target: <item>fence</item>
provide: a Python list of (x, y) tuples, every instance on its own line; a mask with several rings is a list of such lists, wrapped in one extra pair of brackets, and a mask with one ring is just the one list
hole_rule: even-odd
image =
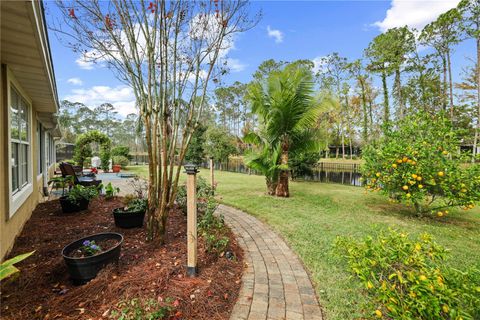
[[(292, 171), (292, 180), (297, 181), (308, 181), (330, 183), (336, 183), (355, 186), (362, 186), (362, 182), (360, 168), (360, 164), (324, 162), (320, 162), (315, 166), (301, 172)], [(240, 173), (248, 174), (261, 175), (260, 173), (247, 167), (243, 162), (242, 159), (230, 159), (224, 163), (214, 162), (214, 169), (216, 170)], [(204, 168), (210, 168), (210, 162), (207, 160), (200, 165)]]

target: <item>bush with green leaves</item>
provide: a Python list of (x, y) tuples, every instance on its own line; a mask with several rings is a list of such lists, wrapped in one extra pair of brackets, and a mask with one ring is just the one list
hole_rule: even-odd
[[(104, 188), (105, 193), (104, 196), (106, 200), (109, 200), (114, 198), (120, 192), (120, 188), (119, 187), (115, 187), (109, 182)], [(103, 184), (100, 188), (101, 189), (103, 188)]]
[(292, 179), (301, 178), (306, 175), (312, 175), (314, 166), (316, 165), (320, 158), (319, 152), (302, 152), (298, 153), (294, 152), (290, 156), (288, 162), (289, 167), (291, 171)]
[(69, 190), (66, 196), (69, 202), (73, 203), (77, 203), (81, 200), (87, 200), (89, 201), (98, 196), (99, 192), (99, 187), (93, 186), (89, 186), (87, 187), (77, 184)]
[(129, 160), (131, 160), (130, 149), (128, 146), (118, 145), (120, 146), (116, 146), (111, 149), (111, 156), (113, 157), (118, 156), (122, 156), (128, 159)]
[(428, 233), (415, 238), (404, 232), (388, 229), (376, 233), (361, 240), (345, 237), (338, 237), (335, 244), (335, 251), (345, 258), (348, 262), (348, 268), (363, 284), (367, 293), (371, 299), (369, 305), (365, 307), (367, 311), (366, 316), (387, 319), (480, 319), (480, 269), (471, 269), (467, 271), (460, 271), (447, 266), (445, 260), (448, 251), (434, 241)]
[[(214, 190), (211, 185), (207, 182), (205, 178), (201, 177), (197, 177), (197, 210), (200, 212), (205, 212), (206, 206), (206, 200), (214, 195)], [(176, 201), (178, 205), (184, 214), (188, 213), (187, 212), (187, 193), (186, 186), (185, 184), (178, 187)]]
[(229, 244), (229, 239), (227, 235), (227, 229), (226, 229), (223, 216), (219, 216), (213, 215), (218, 206), (217, 201), (212, 196), (207, 199), (206, 204), (206, 208), (205, 212), (200, 215), (198, 223), (198, 228), (200, 236), (205, 240), (206, 251), (220, 255), (225, 252)]
[(114, 310), (110, 314), (109, 318), (119, 320), (151, 320), (168, 319), (174, 309), (171, 302), (171, 299), (167, 299), (164, 303), (152, 298), (148, 299), (133, 298), (128, 300), (123, 300), (116, 305)]
[(128, 158), (124, 156), (113, 156), (112, 160), (114, 165), (120, 165), (121, 167), (125, 167), (129, 165), (130, 162)]
[(364, 164), (361, 169), (367, 190), (380, 191), (390, 197), (392, 201), (405, 203), (413, 206), (419, 215), (434, 214), (441, 216), (448, 214), (448, 207), (462, 207), (470, 210), (480, 199), (480, 165), (466, 165), (468, 158), (460, 153), (460, 142), (458, 136), (458, 131), (453, 130), (451, 121), (443, 114), (433, 116), (426, 113), (418, 113), (400, 120), (397, 128), (388, 130), (383, 139), (366, 147), (363, 153)]
[(94, 130), (79, 135), (76, 140), (74, 152), (74, 158), (77, 163), (82, 166), (84, 165), (85, 158), (92, 157), (92, 151), (89, 143), (95, 142), (100, 144), (100, 150), (101, 168), (107, 171), (109, 168), (109, 163), (111, 152), (111, 142), (110, 138), (106, 135), (96, 130)]
[(193, 134), (187, 150), (185, 156), (185, 161), (191, 163), (199, 165), (204, 161), (205, 155), (204, 147), (205, 143), (205, 135), (207, 127), (201, 124), (199, 124), (196, 128)]

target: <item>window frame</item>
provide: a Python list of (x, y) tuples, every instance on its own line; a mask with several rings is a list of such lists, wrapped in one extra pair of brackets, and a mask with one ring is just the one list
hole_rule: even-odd
[[(33, 138), (32, 130), (33, 122), (33, 114), (32, 101), (21, 87), (10, 70), (7, 67), (7, 79), (6, 83), (7, 103), (7, 117), (8, 143), (7, 141), (8, 149), (8, 196), (9, 202), (8, 219), (12, 218), (13, 216), (33, 192), (33, 169), (32, 148), (35, 144)], [(18, 94), (25, 102), (27, 118), (27, 132), (26, 132), (28, 143), (26, 143), (17, 139), (12, 139), (11, 130), (11, 118), (12, 96), (12, 89), (13, 87)], [(26, 160), (27, 172), (27, 182), (17, 191), (13, 192), (12, 161), (12, 143), (22, 144), (27, 146)]]
[(45, 129), (42, 124), (39, 120), (37, 120), (36, 141), (37, 147), (36, 145), (37, 157), (37, 180), (44, 174), (46, 162), (45, 159)]

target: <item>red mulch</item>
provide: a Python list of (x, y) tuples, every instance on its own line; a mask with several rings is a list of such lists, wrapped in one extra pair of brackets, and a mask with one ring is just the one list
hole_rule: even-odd
[[(115, 227), (111, 209), (122, 206), (119, 199), (109, 200), (97, 199), (91, 203), (88, 211), (68, 215), (62, 213), (58, 200), (39, 204), (16, 241), (10, 257), (36, 249), (35, 254), (17, 265), (21, 271), (18, 277), (1, 283), (0, 319), (107, 319), (119, 301), (132, 298), (164, 300), (168, 298), (175, 300), (178, 305), (172, 313), (174, 319), (228, 319), (238, 295), (243, 267), (242, 259), (243, 253), (230, 232), (230, 250), (238, 259), (231, 261), (205, 252), (203, 240), (199, 241), (198, 259), (199, 275), (195, 278), (191, 278), (186, 275), (186, 218), (178, 209), (172, 210), (169, 216), (164, 246), (145, 241), (145, 229), (122, 229)], [(118, 268), (113, 265), (108, 266), (94, 279), (82, 286), (74, 286), (69, 279), (67, 269), (61, 255), (62, 248), (70, 242), (87, 235), (108, 231), (119, 232), (125, 236)]]

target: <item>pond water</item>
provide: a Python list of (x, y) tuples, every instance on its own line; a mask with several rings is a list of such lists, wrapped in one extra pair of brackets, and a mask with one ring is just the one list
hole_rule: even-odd
[[(310, 172), (306, 174), (297, 174), (293, 173), (294, 179), (292, 180), (301, 181), (309, 181), (329, 183), (338, 183), (346, 185), (358, 186), (362, 186), (362, 182), (359, 164), (326, 162), (320, 162), (315, 167), (311, 168)], [(253, 174), (260, 175), (255, 171), (250, 169), (241, 161), (236, 160), (221, 164), (217, 162), (214, 164), (215, 170), (225, 171), (248, 174)], [(203, 165), (204, 168), (209, 168), (209, 162), (205, 162)]]

